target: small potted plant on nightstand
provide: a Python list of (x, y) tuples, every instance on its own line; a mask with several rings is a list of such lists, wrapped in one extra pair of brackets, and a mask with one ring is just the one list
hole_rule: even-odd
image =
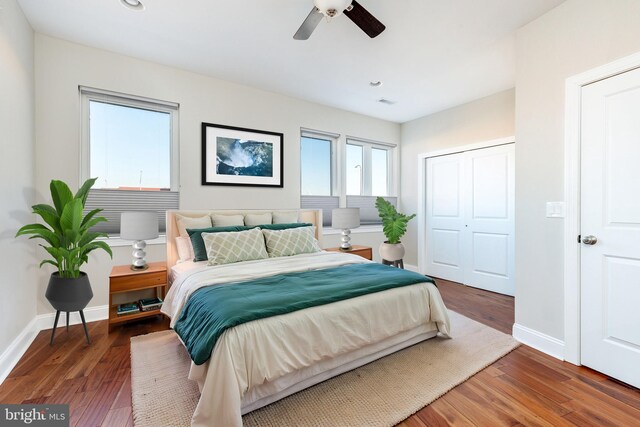
[(377, 197), (375, 205), (382, 220), (383, 227), (383, 231), (387, 239), (379, 248), (379, 252), (382, 259), (390, 262), (399, 261), (404, 257), (405, 249), (400, 240), (407, 230), (407, 223), (417, 215), (407, 215), (399, 213), (393, 205), (382, 197)]
[(87, 274), (79, 270), (87, 262), (89, 253), (97, 249), (102, 249), (112, 256), (111, 248), (103, 241), (95, 241), (100, 237), (106, 237), (105, 233), (88, 231), (96, 224), (107, 221), (104, 217), (98, 215), (103, 209), (95, 209), (83, 215), (84, 206), (90, 189), (95, 182), (96, 178), (87, 180), (74, 195), (63, 181), (51, 180), (50, 191), (54, 206), (43, 204), (32, 205), (33, 212), (41, 217), (45, 224), (37, 223), (25, 225), (17, 232), (16, 237), (22, 235), (31, 235), (31, 239), (43, 239), (46, 244), (40, 244), (47, 252), (50, 258), (43, 260), (39, 265), (50, 264), (58, 269), (51, 274), (45, 296), (57, 312), (51, 339), (52, 345), (60, 312), (67, 312), (67, 326), (69, 312), (79, 311), (84, 325), (87, 342), (90, 342), (82, 310), (84, 309), (92, 298), (93, 294)]

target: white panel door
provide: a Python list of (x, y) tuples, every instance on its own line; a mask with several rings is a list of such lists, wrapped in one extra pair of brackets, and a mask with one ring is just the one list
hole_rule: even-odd
[(634, 386), (640, 388), (640, 70), (635, 70), (583, 87), (582, 98), (581, 167), (581, 363)]
[(427, 246), (426, 274), (476, 287), (510, 295), (514, 295), (514, 179), (514, 143), (488, 148), (437, 157), (428, 158), (426, 164), (426, 212)]
[(464, 279), (463, 243), (466, 238), (464, 227), (464, 210), (462, 189), (463, 181), (464, 157), (461, 153), (427, 159), (426, 187), (427, 191), (426, 207), (427, 213), (427, 239), (428, 243), (427, 258), (427, 270), (429, 275), (461, 283)]
[(515, 143), (478, 150), (465, 152), (467, 187), (469, 194), (466, 201), (466, 212), (465, 225), (469, 231), (466, 258), (465, 284), (471, 286), (513, 296), (515, 292), (514, 279), (514, 207), (515, 185), (514, 157)]

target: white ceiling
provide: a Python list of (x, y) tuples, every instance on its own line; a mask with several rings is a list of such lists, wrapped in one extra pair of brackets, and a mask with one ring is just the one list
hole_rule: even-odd
[[(131, 11), (120, 4), (120, 0), (18, 0), (35, 31), (71, 41), (157, 62), (339, 108), (397, 122), (404, 122), (513, 87), (515, 83), (515, 30), (560, 4), (562, 0), (358, 0), (361, 4), (386, 25), (387, 29), (377, 38), (370, 39), (344, 15), (321, 23), (308, 41), (297, 41), (291, 38), (311, 9), (313, 0), (142, 0), (147, 8), (142, 12)], [(383, 97), (395, 101), (395, 105), (379, 104), (376, 100)], [(381, 80), (384, 84), (377, 89), (369, 86), (371, 80)]]

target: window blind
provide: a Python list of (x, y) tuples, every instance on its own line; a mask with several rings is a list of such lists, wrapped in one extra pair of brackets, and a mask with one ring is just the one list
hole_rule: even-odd
[[(354, 208), (360, 208), (361, 225), (376, 225), (382, 223), (375, 205), (376, 196), (347, 196), (347, 207)], [(397, 207), (397, 197), (383, 197), (392, 204)]]
[(335, 196), (301, 196), (301, 209), (323, 209), (323, 227), (330, 227), (331, 225), (332, 209), (339, 207), (339, 197)]
[(122, 212), (127, 211), (152, 211), (157, 212), (160, 233), (166, 233), (166, 210), (175, 210), (179, 208), (179, 192), (175, 191), (147, 191), (125, 190), (101, 189), (92, 189), (89, 193), (85, 206), (85, 214), (94, 209), (100, 208), (105, 209), (100, 213), (109, 221), (97, 224), (92, 230), (116, 235), (120, 233), (120, 217)]

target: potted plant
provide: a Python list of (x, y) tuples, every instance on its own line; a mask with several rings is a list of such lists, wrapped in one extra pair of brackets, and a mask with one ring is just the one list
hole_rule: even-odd
[(382, 259), (391, 262), (400, 260), (404, 257), (405, 249), (400, 240), (402, 236), (407, 232), (407, 223), (417, 215), (407, 215), (399, 213), (393, 205), (382, 197), (377, 197), (375, 204), (383, 225), (383, 231), (387, 239), (379, 248), (379, 252)]
[(16, 237), (22, 235), (31, 235), (30, 239), (42, 239), (45, 243), (40, 245), (46, 250), (50, 258), (43, 260), (39, 265), (50, 264), (58, 269), (51, 274), (45, 296), (57, 312), (56, 325), (60, 311), (70, 312), (83, 310), (92, 298), (93, 294), (87, 274), (80, 270), (82, 265), (87, 262), (89, 253), (97, 249), (102, 249), (112, 257), (111, 248), (103, 241), (95, 241), (100, 237), (107, 237), (106, 233), (90, 231), (91, 227), (107, 220), (98, 214), (103, 209), (95, 209), (83, 215), (84, 206), (90, 189), (95, 182), (96, 178), (86, 181), (74, 196), (65, 182), (54, 180), (50, 182), (50, 191), (54, 206), (43, 204), (32, 205), (33, 212), (41, 217), (45, 224), (37, 223), (25, 225), (17, 232)]

